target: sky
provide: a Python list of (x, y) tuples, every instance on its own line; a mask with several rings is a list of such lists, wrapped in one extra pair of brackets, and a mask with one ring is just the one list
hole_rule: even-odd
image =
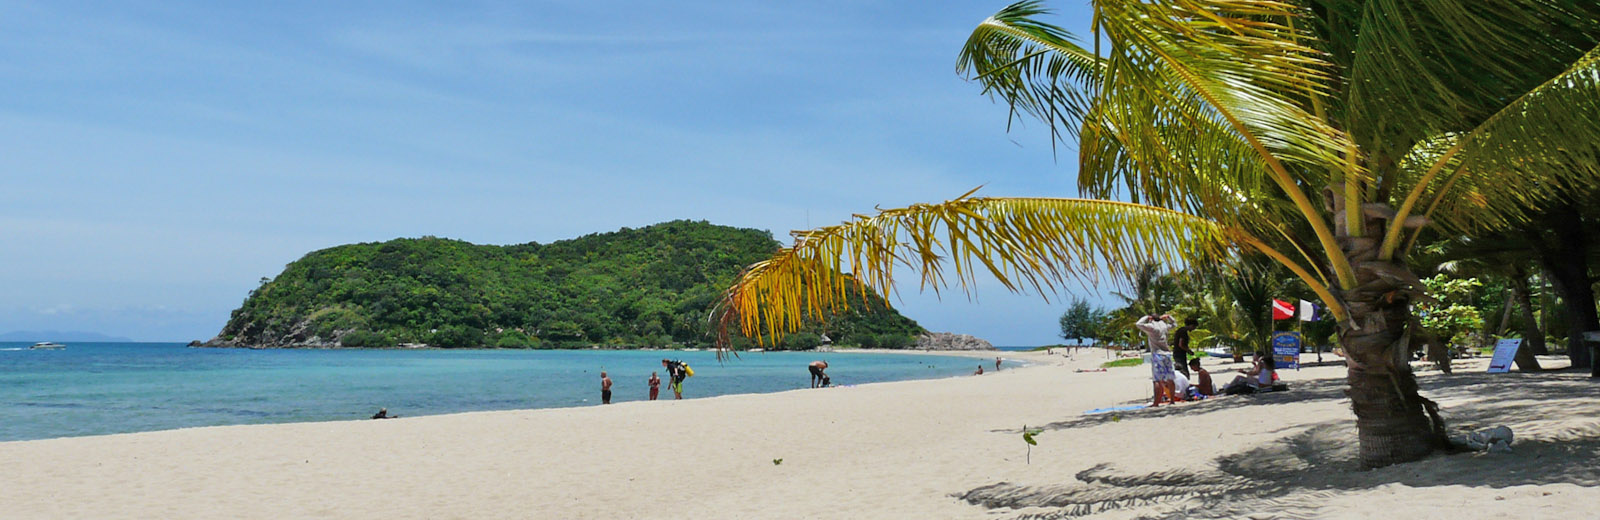
[[(257, 282), (313, 250), (344, 244), (431, 235), (487, 244), (543, 242), (679, 219), (770, 230), (787, 243), (789, 231), (833, 224), (876, 208), (946, 200), (981, 185), (988, 196), (1075, 196), (1075, 150), (1052, 146), (1045, 127), (1029, 120), (1007, 130), (1007, 110), (955, 73), (956, 54), (974, 26), (1006, 4), (1002, 1), (621, 2), (23, 2), (0, 0), (0, 194), (0, 330), (87, 330), (151, 342), (212, 338)], [(1055, 296), (1012, 295), (990, 279), (970, 299), (956, 291), (940, 298), (905, 285), (895, 305), (931, 330), (970, 333), (1004, 346), (1058, 342), (1058, 318), (1072, 295), (1105, 301), (1093, 288)], [(1081, 35), (1088, 32), (1088, 4), (1062, 0), (1053, 22)]]

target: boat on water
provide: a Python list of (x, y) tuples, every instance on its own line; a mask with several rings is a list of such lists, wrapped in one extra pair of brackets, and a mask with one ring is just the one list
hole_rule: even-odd
[(28, 348), (31, 350), (53, 350), (66, 348), (66, 345), (46, 341), (37, 343)]

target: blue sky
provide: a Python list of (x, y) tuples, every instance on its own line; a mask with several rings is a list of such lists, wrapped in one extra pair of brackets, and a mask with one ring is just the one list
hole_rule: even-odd
[[(0, 329), (88, 330), (148, 341), (211, 338), (250, 289), (308, 251), (346, 243), (432, 235), (496, 244), (541, 242), (683, 218), (771, 230), (786, 242), (788, 230), (834, 223), (874, 208), (948, 199), (982, 184), (987, 195), (1074, 196), (1075, 152), (1064, 149), (1056, 161), (1045, 130), (1034, 122), (1006, 131), (1006, 110), (954, 73), (955, 55), (971, 29), (1006, 2), (452, 2), (0, 2), (0, 199)], [(971, 333), (1003, 345), (1053, 342), (1063, 305), (1006, 293), (992, 282), (979, 287), (976, 305), (957, 293), (940, 300), (909, 287), (898, 306), (930, 329)], [(1061, 0), (1055, 22), (1080, 34), (1087, 32), (1087, 3)]]

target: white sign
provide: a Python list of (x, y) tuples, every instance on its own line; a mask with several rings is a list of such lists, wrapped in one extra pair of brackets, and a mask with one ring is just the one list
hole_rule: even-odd
[(1516, 353), (1522, 342), (1522, 339), (1502, 339), (1497, 342), (1495, 350), (1487, 371), (1487, 373), (1505, 373), (1509, 372), (1514, 360)]

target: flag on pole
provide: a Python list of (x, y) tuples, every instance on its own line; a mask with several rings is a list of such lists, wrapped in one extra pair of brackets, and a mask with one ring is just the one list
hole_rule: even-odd
[(1272, 320), (1282, 320), (1294, 318), (1295, 309), (1294, 305), (1289, 302), (1273, 299), (1272, 304), (1273, 311), (1272, 316)]
[(1302, 321), (1317, 321), (1317, 306), (1312, 302), (1304, 300), (1299, 300), (1299, 319)]

